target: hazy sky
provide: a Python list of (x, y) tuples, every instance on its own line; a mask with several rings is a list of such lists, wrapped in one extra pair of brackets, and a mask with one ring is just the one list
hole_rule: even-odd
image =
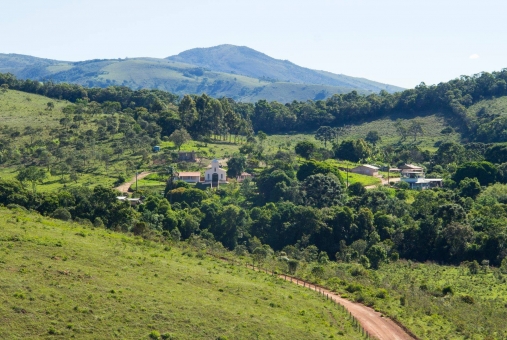
[(62, 60), (73, 61), (91, 59), (135, 57), (166, 57), (194, 47), (208, 47), (226, 43), (248, 46), (279, 59), (286, 59), (302, 66), (355, 76), (406, 87), (413, 87), (422, 81), (432, 84), (483, 71), (495, 71), (507, 67), (507, 1), (479, 0), (475, 1), (461, 0), (314, 0), (310, 1), (288, 0), (188, 0), (184, 1), (156, 0), (131, 1), (127, 0), (0, 0), (0, 21), (2, 28), (0, 35), (0, 53), (17, 53)]

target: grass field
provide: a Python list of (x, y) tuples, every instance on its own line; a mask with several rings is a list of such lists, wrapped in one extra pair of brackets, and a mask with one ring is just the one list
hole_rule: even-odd
[(229, 264), (203, 254), (199, 255), (183, 244), (170, 246), (111, 232), (44, 218), (34, 214), (0, 208), (0, 317), (0, 339), (50, 338), (111, 339), (115, 338), (132, 339), (181, 339), (354, 339), (360, 338), (343, 311), (309, 291), (265, 274)]

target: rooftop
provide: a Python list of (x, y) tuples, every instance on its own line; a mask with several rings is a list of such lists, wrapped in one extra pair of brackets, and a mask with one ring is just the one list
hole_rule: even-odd
[(179, 172), (178, 175), (180, 177), (200, 177), (200, 172)]

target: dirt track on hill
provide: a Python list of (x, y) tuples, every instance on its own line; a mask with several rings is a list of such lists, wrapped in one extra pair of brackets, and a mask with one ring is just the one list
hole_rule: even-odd
[[(320, 286), (286, 275), (277, 275), (282, 279), (286, 280), (298, 285), (318, 292), (333, 301), (345, 307), (359, 323), (365, 331), (369, 334), (371, 338), (381, 340), (417, 340), (417, 337), (410, 334), (397, 323), (371, 308), (359, 303), (356, 303), (341, 297), (340, 295)], [(254, 268), (248, 264), (248, 267), (258, 271), (264, 271), (264, 269)], [(268, 274), (273, 275), (273, 272), (265, 271)], [(223, 258), (228, 261), (230, 260)]]
[(377, 312), (371, 308), (361, 304), (350, 301), (329, 290), (289, 276), (279, 275), (280, 279), (281, 278), (309, 289), (317, 291), (337, 303), (343, 306), (358, 320), (361, 325), (369, 334), (373, 338), (381, 340), (414, 340), (416, 338), (408, 334), (403, 328), (387, 317), (383, 317), (381, 313)]
[[(117, 190), (121, 192), (122, 193), (127, 193), (131, 185), (136, 182), (136, 177), (134, 176), (131, 181), (127, 182), (126, 182), (115, 188), (115, 190)], [(137, 179), (140, 180), (152, 173), (153, 172), (142, 172), (138, 174)]]

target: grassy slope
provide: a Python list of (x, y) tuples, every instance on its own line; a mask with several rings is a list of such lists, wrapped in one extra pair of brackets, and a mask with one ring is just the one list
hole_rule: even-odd
[(310, 292), (272, 277), (210, 258), (196, 258), (177, 245), (170, 249), (162, 245), (102, 230), (94, 230), (74, 224), (43, 218), (37, 215), (0, 208), (0, 305), (0, 338), (7, 339), (45, 337), (105, 339), (117, 338), (144, 339), (153, 331), (172, 334), (172, 339), (215, 339), (221, 335), (231, 339), (317, 339), (330, 338), (357, 339), (359, 336), (341, 311)]
[[(34, 136), (34, 141), (41, 139), (48, 139), (49, 135), (50, 129), (61, 127), (59, 122), (64, 116), (61, 110), (70, 103), (66, 101), (54, 100), (43, 96), (10, 90), (5, 93), (0, 95), (0, 125), (15, 129), (21, 132), (21, 136), (14, 140), (14, 144), (21, 147), (30, 142), (30, 136), (24, 135), (23, 132), (25, 127), (30, 126), (33, 128), (42, 128), (43, 131)], [(92, 187), (101, 184), (107, 186), (112, 186), (119, 174), (125, 174), (125, 157), (118, 160), (113, 156), (113, 162), (107, 172), (103, 163), (95, 162), (86, 167), (86, 172), (80, 175), (77, 183), (73, 182), (61, 183), (59, 176), (48, 176), (42, 184), (38, 185), (37, 190), (44, 192), (57, 190), (65, 186), (69, 188), (83, 185)], [(0, 178), (5, 178), (9, 179), (14, 178), (17, 174), (17, 167), (13, 166), (8, 167), (0, 165)], [(80, 130), (97, 129), (96, 120), (102, 118), (101, 116), (95, 116), (88, 124), (81, 124)], [(102, 145), (97, 144), (97, 153), (101, 149), (110, 149), (108, 141)], [(48, 102), (54, 102), (55, 108), (51, 111), (46, 110)], [(140, 158), (136, 156), (130, 159), (135, 160)]]
[(507, 96), (491, 99), (481, 101), (469, 107), (466, 113), (471, 117), (475, 118), (478, 111), (483, 107), (487, 109), (489, 114), (507, 114)]

